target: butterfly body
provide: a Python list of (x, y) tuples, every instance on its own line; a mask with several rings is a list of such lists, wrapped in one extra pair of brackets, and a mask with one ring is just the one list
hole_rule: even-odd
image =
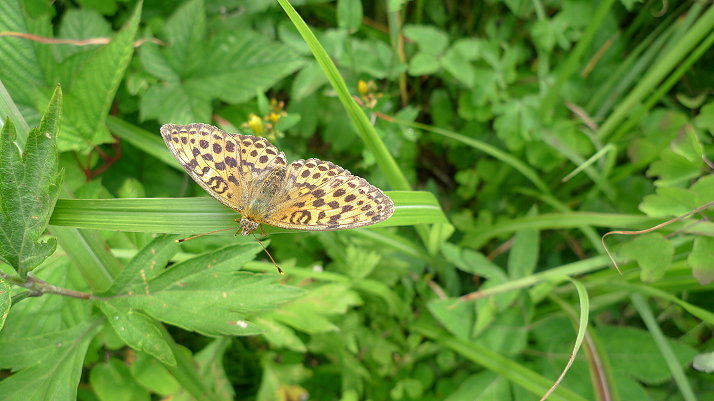
[(330, 162), (317, 159), (298, 160), (288, 165), (284, 154), (263, 138), (247, 135), (227, 133), (214, 126), (203, 124), (175, 125), (168, 124), (161, 127), (162, 135), (169, 149), (191, 177), (217, 200), (241, 214), (240, 225), (242, 234), (247, 235), (264, 223), (283, 228), (322, 231), (361, 227), (383, 221), (392, 216), (394, 205), (390, 198), (365, 180)]

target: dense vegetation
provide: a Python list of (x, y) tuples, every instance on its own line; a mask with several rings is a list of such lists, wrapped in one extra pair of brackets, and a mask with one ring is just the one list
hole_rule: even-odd
[[(710, 2), (558, 1), (324, 1), (192, 0), (177, 2), (154, 0), (0, 0), (0, 280), (0, 400), (344, 400), (532, 400), (546, 394), (576, 351), (572, 364), (550, 400), (689, 400), (713, 398), (714, 217), (714, 100), (714, 6)], [(176, 238), (235, 226), (236, 214), (211, 198), (181, 168), (160, 138), (160, 125), (201, 122), (268, 138), (292, 160), (311, 157), (333, 161), (388, 192), (397, 207), (393, 217), (373, 228), (326, 232), (297, 232), (266, 227), (265, 244), (287, 274), (280, 276), (259, 244), (249, 237), (210, 234), (178, 245)]]

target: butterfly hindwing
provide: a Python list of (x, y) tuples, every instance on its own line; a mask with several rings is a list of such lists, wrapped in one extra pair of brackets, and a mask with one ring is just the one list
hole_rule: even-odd
[(277, 204), (265, 222), (276, 227), (310, 230), (333, 230), (359, 227), (383, 221), (392, 215), (394, 207), (393, 202), (379, 189), (370, 184), (365, 180), (330, 162), (314, 159), (294, 161), (287, 169), (284, 188), (276, 198)]

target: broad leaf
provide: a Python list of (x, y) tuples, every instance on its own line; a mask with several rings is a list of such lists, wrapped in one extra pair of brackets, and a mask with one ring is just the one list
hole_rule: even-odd
[(635, 259), (641, 268), (641, 279), (646, 282), (652, 282), (658, 280), (663, 276), (666, 269), (671, 263), (674, 253), (674, 247), (671, 242), (658, 233), (645, 234), (647, 235), (638, 236), (632, 241), (623, 245), (621, 251), (623, 255), (629, 258)]
[(253, 98), (257, 92), (265, 91), (280, 79), (292, 73), (303, 64), (303, 59), (288, 47), (268, 40), (264, 36), (251, 31), (237, 31), (223, 32), (206, 39), (204, 5), (202, 0), (193, 0), (184, 4), (167, 21), (161, 36), (170, 45), (163, 49), (156, 45), (148, 43), (143, 45), (139, 53), (143, 67), (150, 73), (162, 81), (149, 88), (141, 99), (141, 114), (144, 119), (157, 119), (162, 122), (185, 123), (211, 120), (212, 100), (218, 99), (231, 103), (239, 103)]
[(141, 250), (121, 272), (116, 278), (112, 286), (104, 295), (115, 295), (124, 291), (128, 288), (155, 277), (161, 272), (168, 262), (179, 250), (179, 246), (175, 241), (178, 236), (170, 235), (161, 235), (156, 238)]
[(62, 178), (62, 173), (59, 169), (56, 142), (59, 126), (62, 91), (57, 87), (39, 127), (31, 130), (22, 156), (15, 143), (15, 131), (11, 122), (7, 121), (0, 135), (0, 210), (0, 259), (14, 268), (22, 278), (55, 251), (57, 241), (53, 238), (43, 241), (39, 240), (45, 230), (57, 199)]
[(72, 90), (67, 94), (66, 123), (60, 141), (60, 150), (84, 150), (98, 143), (111, 142), (112, 138), (107, 130), (105, 122), (119, 84), (130, 61), (133, 53), (133, 45), (141, 15), (142, 2), (138, 2), (131, 18), (122, 30), (115, 36), (111, 42), (97, 51), (75, 74), (72, 85)]
[(261, 248), (255, 244), (239, 245), (228, 246), (174, 265), (153, 279), (146, 279), (127, 287), (124, 295), (110, 298), (103, 302), (109, 303), (120, 313), (128, 313), (134, 309), (139, 310), (154, 318), (170, 324), (209, 335), (252, 335), (260, 332), (258, 326), (244, 319), (256, 312), (273, 308), (278, 304), (290, 300), (301, 293), (298, 289), (279, 285), (275, 274), (261, 275), (234, 271), (246, 262), (253, 259)]
[(151, 399), (148, 391), (136, 382), (126, 364), (122, 361), (112, 357), (109, 361), (94, 366), (89, 376), (89, 381), (93, 390), (101, 401), (121, 401), (125, 400), (140, 401), (148, 401)]
[(105, 315), (119, 337), (128, 345), (132, 348), (139, 351), (143, 351), (159, 360), (166, 365), (176, 366), (176, 361), (170, 346), (163, 337), (161, 328), (157, 322), (140, 311), (132, 310), (120, 310), (109, 302), (99, 303), (100, 308)]
[[(31, 361), (27, 359), (27, 364), (34, 363), (30, 366), (16, 373), (0, 382), (0, 392), (3, 396), (3, 401), (36, 401), (74, 400), (77, 396), (77, 388), (82, 372), (82, 367), (90, 340), (94, 337), (101, 327), (98, 323), (84, 322), (62, 333), (63, 340), (50, 343), (44, 342), (46, 347), (44, 353), (36, 353), (37, 358)], [(29, 347), (22, 349), (32, 352)], [(25, 357), (30, 358), (26, 353)]]
[(693, 248), (687, 259), (692, 268), (693, 275), (701, 285), (707, 285), (714, 281), (714, 238), (702, 236), (695, 238)]
[[(46, 45), (19, 38), (4, 38), (0, 42), (0, 59), (2, 63), (0, 70), (0, 78), (30, 125), (36, 124), (39, 120), (40, 115), (35, 107), (45, 102), (52, 90), (45, 76), (47, 68), (42, 67), (52, 64), (51, 56), (52, 48)], [(0, 31), (29, 33), (44, 36), (51, 36), (52, 29), (49, 14), (34, 18), (24, 11), (25, 2), (21, 0), (2, 0), (0, 4)]]

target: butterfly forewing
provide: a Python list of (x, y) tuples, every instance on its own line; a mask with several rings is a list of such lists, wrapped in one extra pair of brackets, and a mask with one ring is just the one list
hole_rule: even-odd
[(285, 228), (322, 231), (359, 227), (384, 221), (392, 215), (394, 208), (393, 202), (380, 190), (363, 179), (332, 163), (316, 159), (298, 160), (287, 166), (284, 154), (262, 137), (227, 133), (213, 126), (205, 124), (174, 125), (168, 124), (161, 127), (162, 135), (172, 153), (193, 179), (214, 197), (226, 205), (242, 213), (248, 220)]
[(229, 134), (213, 126), (205, 124), (173, 125), (168, 124), (161, 127), (162, 135), (169, 148), (180, 163), (193, 179), (219, 201), (236, 210), (240, 209), (246, 201), (245, 196), (249, 194), (256, 181), (269, 174), (274, 167), (286, 164), (284, 155), (265, 139), (247, 135)]
[(280, 201), (266, 220), (267, 224), (285, 228), (312, 230), (335, 230), (359, 227), (384, 221), (393, 214), (393, 201), (380, 190), (361, 178), (353, 175), (348, 171), (330, 162), (314, 159), (294, 161), (288, 168), (283, 192), (276, 198)]

